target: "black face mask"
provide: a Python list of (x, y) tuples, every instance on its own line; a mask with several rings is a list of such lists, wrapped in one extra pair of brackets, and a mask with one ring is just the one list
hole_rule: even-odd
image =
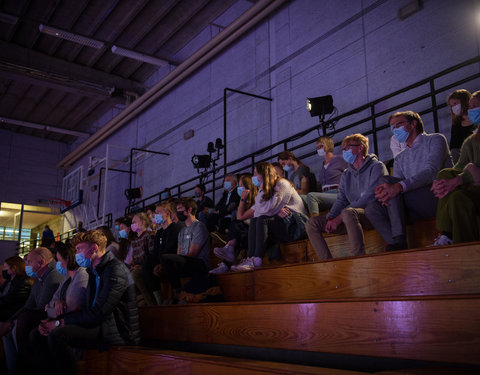
[(9, 280), (11, 279), (11, 275), (6, 271), (8, 270), (2, 270), (2, 275), (5, 280)]
[(185, 211), (177, 211), (177, 217), (179, 220), (180, 221), (184, 222), (187, 218), (187, 214), (186, 216)]

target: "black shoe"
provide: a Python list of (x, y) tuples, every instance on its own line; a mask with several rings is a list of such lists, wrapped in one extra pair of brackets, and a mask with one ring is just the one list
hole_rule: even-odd
[(388, 252), (400, 250), (408, 249), (408, 246), (406, 242), (402, 242), (402, 243), (389, 244), (385, 247), (385, 251)]

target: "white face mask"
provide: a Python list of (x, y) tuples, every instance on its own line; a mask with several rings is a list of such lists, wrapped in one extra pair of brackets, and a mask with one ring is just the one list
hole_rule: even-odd
[(454, 114), (454, 115), (459, 116), (461, 115), (461, 110), (462, 110), (460, 102), (459, 104), (452, 106), (451, 109)]
[(317, 150), (318, 155), (322, 158), (325, 156), (325, 150), (322, 148)]

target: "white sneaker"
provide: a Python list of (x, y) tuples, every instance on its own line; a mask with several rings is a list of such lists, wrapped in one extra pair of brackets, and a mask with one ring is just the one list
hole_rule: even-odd
[(247, 258), (241, 261), (238, 265), (230, 267), (232, 271), (249, 271), (262, 266), (262, 259), (258, 257), (250, 257), (252, 258)]
[(218, 267), (209, 271), (210, 274), (219, 274), (229, 272), (229, 269), (227, 265), (223, 262), (222, 262), (218, 264)]
[(441, 234), (439, 235), (438, 235), (434, 241), (435, 242), (431, 245), (429, 246), (438, 246), (449, 245), (453, 243), (453, 242), (448, 236)]
[(227, 244), (222, 248), (214, 248), (213, 252), (214, 252), (215, 255), (221, 259), (225, 260), (232, 263), (235, 259), (234, 249), (231, 245)]

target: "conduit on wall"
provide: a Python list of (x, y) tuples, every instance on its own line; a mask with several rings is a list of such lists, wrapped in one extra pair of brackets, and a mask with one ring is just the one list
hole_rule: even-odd
[(56, 168), (69, 168), (69, 167), (116, 131), (157, 101), (159, 98), (192, 74), (197, 69), (210, 60), (247, 32), (258, 23), (278, 9), (289, 0), (260, 0), (233, 22), (226, 28), (203, 46), (174, 70), (128, 107), (107, 123), (99, 130), (58, 163)]

